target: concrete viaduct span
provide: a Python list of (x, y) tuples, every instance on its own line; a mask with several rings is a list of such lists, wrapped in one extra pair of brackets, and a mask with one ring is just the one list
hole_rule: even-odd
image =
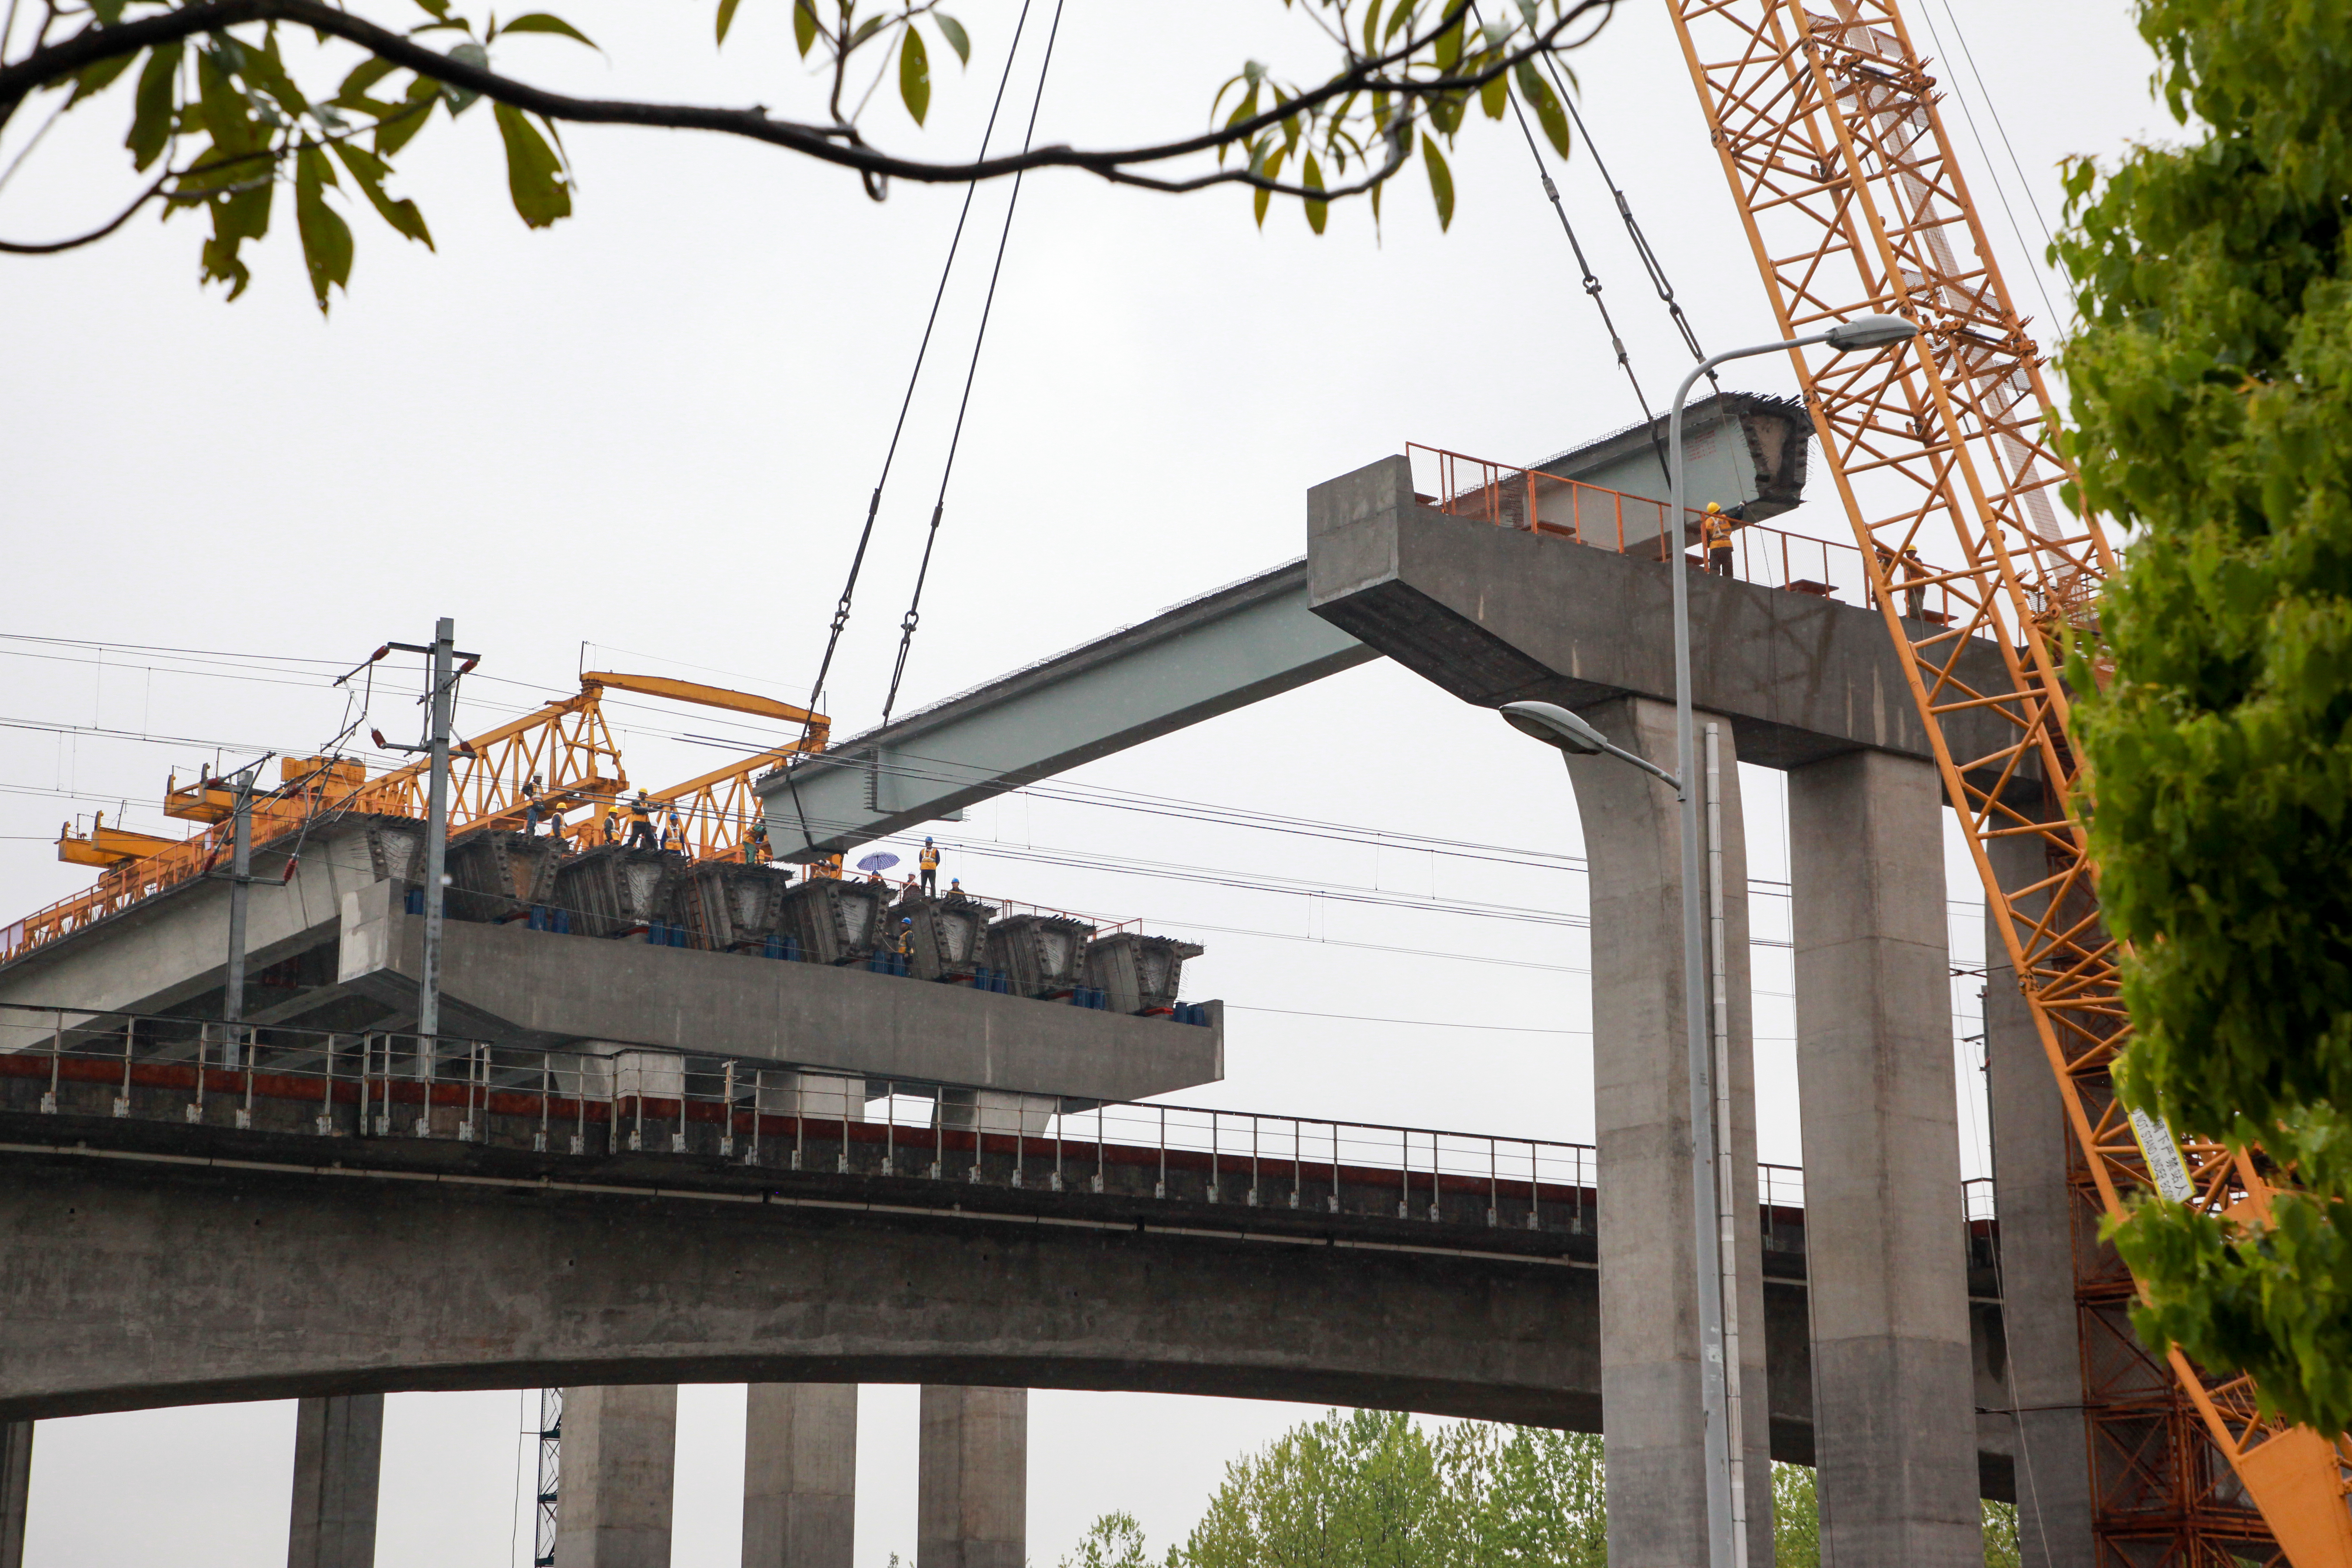
[[(1534, 1232), (1370, 1209), (1299, 1215), (1196, 1198), (1171, 1225), (1165, 1196), (1037, 1189), (1028, 1148), (952, 1198), (900, 1171), (709, 1171), (616, 1148), (569, 1156), (444, 1141), (326, 1156), (315, 1134), (106, 1117), (7, 1111), (9, 1305), (0, 1333), (0, 1412), (20, 1416), (190, 1399), (305, 1395), (296, 1512), (335, 1513), (336, 1477), (366, 1468), (369, 1391), (576, 1380), (566, 1434), (565, 1566), (664, 1561), (646, 1456), (667, 1452), (661, 1385), (683, 1376), (753, 1381), (745, 1562), (829, 1562), (846, 1542), (839, 1388), (858, 1378), (925, 1380), (923, 1568), (1018, 1568), (1022, 1386), (1110, 1386), (1314, 1398), (1589, 1426), (1607, 1435), (1612, 1563), (1689, 1562), (1702, 1512), (1678, 1062), (1672, 928), (1678, 892), (1669, 812), (1634, 777), (1587, 767), (1573, 776), (1592, 870), (1599, 1181), (1590, 1232)], [(2004, 1302), (1960, 1228), (1937, 788), (1876, 613), (1744, 582), (1696, 584), (1700, 701), (1740, 757), (1790, 772), (1807, 1200), (1801, 1268), (1767, 1244), (1775, 1219), (1745, 1177), (1747, 1342), (1753, 1556), (1769, 1552), (1768, 1456), (1816, 1460), (1838, 1557), (1932, 1565), (1974, 1562), (1974, 1497), (2008, 1492), (2013, 1453), (2041, 1523), (2029, 1561), (2088, 1561), (2061, 1129), (2032, 1035), (1988, 982)], [(1383, 653), (1481, 706), (1528, 696), (1568, 702), (1649, 755), (1666, 755), (1665, 566), (1433, 510), (1400, 458), (1318, 488), (1308, 499), (1308, 558), (845, 744), (840, 759), (765, 781), (772, 838), (804, 858), (847, 846)], [(893, 1072), (931, 1080), (930, 1126), (1027, 1141), (1051, 1118), (1219, 1076), (1223, 1032), (1107, 1017), (1098, 1050), (1061, 1020), (1040, 1037), (1013, 1000), (940, 988), (909, 1011), (905, 982), (832, 971), (787, 985), (709, 954), (689, 985), (680, 969), (578, 993), (551, 972), (604, 963), (577, 941), (485, 927), (455, 939), (469, 1028), (603, 1067), (604, 1104), (646, 1100), (654, 1052), (733, 1051), (795, 1066), (775, 1113), (801, 1118), (822, 1087)], [(277, 945), (268, 1022), (398, 1030), (406, 946), (384, 850), (371, 839), (339, 886), (262, 920)], [(0, 1000), (204, 1013), (219, 982), (159, 908), (0, 969)], [(1727, 403), (1728, 493), (1791, 499), (1802, 449), (1758, 436), (1759, 411)], [(1737, 794), (1729, 801), (1737, 1154), (1755, 1168)], [(174, 1373), (132, 1326), (143, 1302), (217, 1348)], [(768, 1041), (740, 1041), (730, 1006), (672, 1002), (710, 985), (800, 1021)], [(467, 1265), (468, 1313), (399, 1288), (495, 1252), (519, 1263)], [(254, 1282), (300, 1278), (332, 1252), (326, 1298), (299, 1315)], [(199, 926), (209, 889), (171, 906)]]

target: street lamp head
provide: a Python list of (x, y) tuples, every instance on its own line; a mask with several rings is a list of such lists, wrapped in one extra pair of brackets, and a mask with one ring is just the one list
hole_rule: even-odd
[(1824, 341), (1840, 353), (1882, 347), (1909, 340), (1918, 335), (1919, 330), (1916, 324), (1901, 317), (1874, 313), (1838, 324), (1824, 334)]
[(1522, 732), (1566, 752), (1588, 755), (1600, 754), (1607, 749), (1605, 738), (1592, 726), (1575, 714), (1557, 705), (1539, 701), (1517, 701), (1503, 705), (1498, 710), (1507, 722)]

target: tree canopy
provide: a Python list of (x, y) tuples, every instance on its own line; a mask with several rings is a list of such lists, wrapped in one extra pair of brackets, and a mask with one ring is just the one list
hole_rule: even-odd
[(2116, 1074), (2128, 1102), (2260, 1158), (2292, 1186), (2264, 1225), (2148, 1201), (2115, 1235), (2150, 1294), (2137, 1323), (2154, 1342), (2178, 1343), (2209, 1370), (2252, 1372), (2271, 1407), (2330, 1432), (2352, 1427), (2352, 284), (2346, 221), (2352, 196), (2352, 9), (2299, 0), (2140, 0), (2137, 25), (2158, 56), (2163, 100), (2193, 140), (2137, 148), (2112, 168), (2080, 163), (2070, 171), (2070, 227), (2053, 251), (2078, 283), (2084, 321), (2064, 350), (2084, 502), (2126, 525), (2132, 540), (2100, 614), (2111, 669), (2076, 668), (2102, 908), (2111, 934), (2127, 945), (2124, 989), (2135, 1032)]
[[(432, 235), (416, 197), (394, 194), (394, 161), (417, 137), (488, 100), (517, 216), (540, 228), (570, 216), (575, 188), (561, 127), (585, 122), (695, 130), (755, 141), (856, 173), (877, 201), (894, 180), (958, 184), (1055, 166), (1171, 194), (1234, 184), (1255, 192), (1259, 223), (1276, 196), (1296, 199), (1318, 234), (1332, 201), (1368, 195), (1376, 209), (1387, 182), (1417, 166), (1445, 226), (1455, 200), (1447, 151), (1474, 107), (1490, 118), (1524, 113), (1563, 156), (1569, 149), (1568, 82), (1553, 57), (1590, 38), (1616, 0), (1281, 0), (1317, 26), (1327, 54), (1324, 74), (1294, 81), (1252, 59), (1212, 92), (1202, 131), (1128, 147), (1030, 146), (963, 159), (925, 159), (882, 146), (864, 123), (872, 100), (895, 98), (917, 129), (929, 115), (937, 50), (969, 63), (972, 38), (940, 0), (789, 0), (807, 111), (795, 119), (751, 107), (584, 99), (548, 90), (507, 69), (509, 57), (528, 58), (528, 35), (595, 47), (576, 26), (550, 12), (470, 15), (464, 0), (383, 0), (399, 16), (376, 19), (329, 0), (9, 0), (0, 36), (0, 133), (37, 95), (55, 95), (52, 116), (127, 99), (126, 153), (142, 184), (115, 216), (82, 234), (54, 241), (0, 240), (0, 252), (52, 253), (102, 240), (147, 206), (208, 216), (200, 274), (235, 298), (251, 281), (246, 247), (268, 235), (279, 188), (288, 187), (310, 284), (321, 310), (351, 278), (355, 239), (341, 209), (352, 191), (397, 235), (431, 247)], [(714, 0), (714, 48), (726, 45), (741, 0)]]
[[(1596, 1435), (1465, 1422), (1427, 1427), (1401, 1413), (1334, 1410), (1234, 1460), (1190, 1534), (1154, 1563), (1139, 1524), (1125, 1511), (1102, 1514), (1059, 1568), (1606, 1568), (1606, 1518), (1601, 1438)], [(1821, 1568), (1819, 1516), (1811, 1469), (1774, 1465), (1776, 1568)], [(2016, 1568), (2015, 1509), (1985, 1504), (1987, 1568)]]

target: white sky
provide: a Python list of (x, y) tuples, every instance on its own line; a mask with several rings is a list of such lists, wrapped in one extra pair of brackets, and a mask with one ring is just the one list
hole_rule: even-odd
[[(324, 324), (310, 305), (284, 203), (247, 298), (227, 306), (194, 288), (197, 223), (136, 223), (106, 245), (56, 259), (0, 258), (5, 633), (354, 662), (384, 638), (424, 640), (442, 613), (485, 659), (463, 719), (478, 729), (569, 682), (580, 658), (799, 695), (806, 688), (890, 426), (958, 195), (903, 187), (877, 207), (845, 176), (765, 149), (678, 134), (573, 129), (578, 216), (534, 235), (511, 216), (487, 110), (416, 142), (395, 185), (423, 200), (437, 256), (361, 216), (353, 290)], [(1171, 200), (1052, 175), (1024, 190), (900, 710), (1301, 552), (1306, 488), (1417, 442), (1522, 462), (1636, 416), (1513, 129), (1476, 121), (1454, 161), (1461, 198), (1452, 235), (1439, 236), (1424, 192), (1401, 184), (1378, 236), (1361, 208), (1340, 209), (1321, 240), (1279, 206), (1260, 234), (1239, 194)], [(1006, 859), (970, 849), (948, 863), (976, 891), (1147, 918), (1208, 942), (1187, 993), (1284, 1011), (1232, 1015), (1228, 1081), (1198, 1098), (1230, 1106), (1578, 1139), (1592, 1131), (1581, 931)], [(1581, 849), (1570, 794), (1551, 757), (1395, 667), (1381, 662), (1092, 765), (1072, 776), (1122, 789), (1562, 854)], [(341, 727), (343, 701), (320, 685), (171, 674), (151, 655), (0, 641), (0, 719), (186, 741), (0, 727), (0, 921), (87, 885), (50, 850), (58, 822), (100, 809), (155, 829), (162, 781), (233, 745), (311, 748)], [(37, 1444), (28, 1563), (45, 1568), (163, 1561), (200, 1568), (282, 1557), (293, 1406), (275, 1403), (45, 1422)], [(2021, 305), (2046, 321), (2036, 263), (1993, 197), (2056, 218), (2056, 159), (2168, 132), (2144, 92), (2149, 64), (2118, 1), (1970, 0), (1961, 18), (2025, 180), (1949, 119)], [(1710, 349), (1769, 337), (1769, 319), (1662, 8), (1631, 4), (1576, 62), (1586, 117)], [(1307, 1414), (1293, 1405), (1040, 1392), (1032, 1401), (1030, 1555), (1053, 1564), (1101, 1510), (1134, 1511), (1158, 1548), (1187, 1530), (1225, 1461)], [(1265, 0), (1164, 6), (1070, 0), (1039, 136), (1099, 145), (1187, 131), (1244, 56), (1300, 59), (1296, 22)], [(1582, 878), (1015, 796), (980, 809), (952, 836), (1581, 914)], [(395, 1396), (387, 1430), (381, 1564), (507, 1564), (521, 1410), (515, 1393)], [(519, 37), (499, 64), (583, 92), (805, 106), (779, 4), (751, 4), (714, 66), (708, 6), (581, 0), (559, 8), (611, 51)], [(866, 727), (879, 710), (1006, 187), (982, 192), (831, 691), (838, 733)], [(130, 190), (121, 93), (64, 121), (0, 195), (0, 236), (50, 238), (110, 215)], [(731, 1565), (738, 1548), (741, 1390), (684, 1391), (675, 1563)], [(1654, 405), (1681, 372), (1680, 353), (1581, 150), (1560, 181)], [(914, 1390), (870, 1387), (861, 1407), (859, 1568), (913, 1558)], [(977, 54), (967, 77), (941, 55), (930, 131), (877, 100), (876, 134), (944, 157), (974, 142), (1015, 8), (1006, 0), (963, 0)], [(1759, 949), (1755, 972), (1765, 1159), (1797, 1160), (1786, 952)], [(736, 733), (712, 716), (624, 709), (631, 776), (650, 784), (702, 772), (718, 753), (676, 737)], [(1746, 774), (1752, 875), (1785, 878), (1778, 775)], [(1954, 45), (1945, 0), (1915, 0), (1916, 33)], [(1784, 367), (1757, 361), (1732, 384), (1788, 391)], [(1841, 538), (1843, 520), (1816, 502), (1789, 525)], [(1974, 79), (1941, 73), (1993, 138)], [(37, 104), (0, 142), (1, 167), (40, 121)], [(1300, 1014), (1452, 1021), (1486, 1029), (1355, 1022)], [(388, 732), (412, 723), (403, 698), (375, 707)], [(1758, 935), (1786, 926), (1759, 900)]]

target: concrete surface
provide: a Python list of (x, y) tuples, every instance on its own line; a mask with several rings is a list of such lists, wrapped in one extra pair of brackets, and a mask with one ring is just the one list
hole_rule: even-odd
[(554, 1568), (670, 1568), (677, 1392), (673, 1384), (637, 1386), (565, 1387)]
[(1949, 993), (1940, 780), (1931, 763), (1861, 750), (1789, 773), (1796, 1018), (1812, 1315), (1815, 1440), (1824, 1562), (1904, 1564), (1908, 1568), (1981, 1568), (1966, 1249), (1955, 1198), (1961, 1193)]
[(35, 1422), (26, 1420), (0, 1423), (0, 1568), (23, 1568), (32, 1451), (36, 1429)]
[(372, 1568), (374, 1563), (384, 1405), (383, 1394), (366, 1394), (303, 1397), (298, 1404), (288, 1568)]
[[(1652, 777), (1606, 755), (1568, 757), (1585, 841), (1590, 883), (1594, 1098), (1599, 1165), (1601, 1369), (1612, 1568), (1683, 1568), (1706, 1557), (1706, 1515), (1684, 987), (1679, 810), (1672, 792)], [(1744, 840), (1733, 749), (1723, 750), (1726, 910), (1737, 1200), (1741, 1215), (1758, 1213)], [(1738, 1294), (1751, 1562), (1769, 1562), (1771, 1550), (1769, 1413), (1760, 1236), (1743, 1226)], [(1675, 760), (1672, 707), (1636, 697), (1586, 709), (1584, 715), (1615, 743), (1671, 769)]]
[[(1448, 516), (1415, 502), (1409, 463), (1396, 456), (1313, 488), (1308, 500), (1310, 600), (1314, 612), (1465, 700), (1489, 707), (1525, 698), (1580, 709), (1626, 694), (1672, 701), (1671, 581), (1664, 564), (1567, 540)], [(1785, 769), (1861, 747), (1926, 759), (1932, 753), (1881, 616), (1874, 610), (1696, 573), (1690, 581), (1696, 705), (1729, 719), (1742, 760)], [(1959, 717), (1953, 731), (1963, 754), (1983, 754), (2009, 743), (2001, 720)], [(1987, 645), (1971, 649), (1962, 663), (1990, 681), (2000, 668), (1998, 651)]]
[(747, 1392), (741, 1568), (851, 1568), (854, 1554), (858, 1388), (855, 1384), (751, 1384)]
[[(530, 931), (522, 926), (451, 925), (445, 928), (444, 991), (490, 1025), (496, 1037), (539, 1045), (583, 1037), (856, 1069), (866, 1075), (1056, 1093), (1084, 1099), (1131, 1100), (1222, 1079), (1222, 1008), (1212, 1005), (1208, 1027), (1110, 1013), (839, 967)], [(353, 894), (345, 903), (341, 981), (402, 990), (420, 962), (423, 921), (398, 910), (386, 885)]]
[(917, 1568), (1026, 1568), (1027, 1390), (1020, 1388), (925, 1386), (920, 1403)]
[[(2021, 1555), (2026, 1568), (2095, 1568), (2095, 1552), (2074, 1268), (2075, 1246), (2098, 1247), (2093, 1219), (2070, 1192), (2067, 1176), (2074, 1142), (2051, 1065), (2011, 964), (1995, 917), (1988, 915), (1984, 1016), (1995, 1184), (2000, 1222), (2005, 1373), (1996, 1406), (2012, 1413)], [(1994, 868), (2005, 888), (2024, 888), (2048, 876), (2042, 847), (2030, 839), (2008, 838), (1991, 846)], [(2020, 899), (2020, 912), (2038, 918), (2042, 900)]]

